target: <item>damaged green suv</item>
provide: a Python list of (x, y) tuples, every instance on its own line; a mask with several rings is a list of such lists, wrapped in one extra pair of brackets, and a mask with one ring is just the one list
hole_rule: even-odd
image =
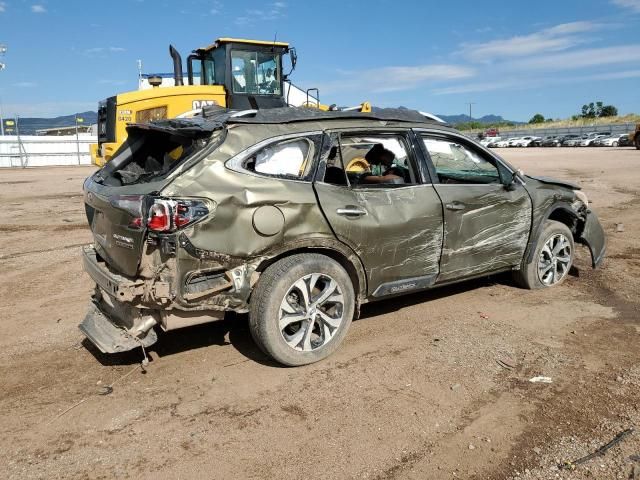
[(384, 109), (371, 113), (321, 111), (286, 108), (240, 112), (210, 109), (191, 119), (166, 120), (128, 127), (128, 139), (110, 162), (84, 182), (84, 200), (95, 243), (83, 249), (84, 268), (96, 284), (92, 303), (80, 329), (104, 353), (115, 353), (157, 342), (157, 327), (166, 331), (221, 319), (227, 311), (248, 313), (252, 336), (263, 351), (284, 365), (303, 365), (325, 358), (339, 346), (362, 303), (504, 271), (512, 271), (518, 283), (528, 289), (554, 286), (565, 280), (574, 259), (576, 242), (589, 247), (594, 269), (602, 260), (605, 248), (604, 232), (578, 185), (546, 178), (525, 176), (490, 151), (451, 128), (414, 111)]

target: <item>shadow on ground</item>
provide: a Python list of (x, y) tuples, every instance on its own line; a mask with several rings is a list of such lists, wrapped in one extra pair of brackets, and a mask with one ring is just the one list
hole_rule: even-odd
[[(167, 332), (158, 329), (158, 342), (146, 349), (151, 361), (155, 353), (158, 357), (166, 357), (192, 350), (214, 346), (232, 346), (247, 359), (267, 366), (280, 367), (256, 346), (249, 331), (248, 315), (229, 312), (223, 320)], [(392, 313), (406, 307), (498, 284), (505, 285), (513, 285), (509, 274), (502, 274), (468, 281), (411, 294), (407, 294), (369, 303), (362, 306), (359, 322), (382, 315)], [(103, 354), (86, 338), (82, 344), (103, 366), (130, 365), (141, 362), (144, 357), (141, 349), (117, 354)]]

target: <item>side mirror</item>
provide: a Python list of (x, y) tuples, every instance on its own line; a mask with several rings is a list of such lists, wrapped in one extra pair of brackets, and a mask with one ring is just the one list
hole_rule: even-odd
[(517, 172), (513, 172), (511, 178), (509, 182), (505, 184), (505, 189), (508, 191), (514, 191), (516, 188), (518, 183), (518, 179), (519, 177)]
[(295, 48), (291, 48), (289, 52), (290, 56), (291, 66), (292, 66), (291, 70), (292, 72), (295, 68), (297, 63), (297, 53)]
[(287, 81), (289, 77), (295, 69), (297, 62), (297, 53), (295, 47), (290, 47), (289, 52), (291, 67), (290, 71), (286, 74), (283, 75), (283, 80)]

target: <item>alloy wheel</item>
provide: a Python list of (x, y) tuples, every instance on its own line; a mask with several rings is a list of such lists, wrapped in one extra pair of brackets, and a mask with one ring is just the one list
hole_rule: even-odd
[(279, 327), (282, 337), (289, 346), (298, 351), (310, 351), (318, 349), (330, 342), (344, 320), (344, 296), (337, 282), (329, 275), (318, 273), (313, 273), (300, 278), (289, 288), (282, 301), (279, 311)]
[(569, 270), (572, 258), (571, 244), (565, 235), (557, 233), (551, 236), (545, 243), (540, 253), (538, 265), (538, 277), (541, 283), (546, 286), (550, 286), (559, 282), (565, 277)]

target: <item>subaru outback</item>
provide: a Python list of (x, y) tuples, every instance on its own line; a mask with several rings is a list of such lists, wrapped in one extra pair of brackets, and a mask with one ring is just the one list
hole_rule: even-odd
[(491, 151), (444, 124), (409, 110), (382, 109), (374, 112), (328, 112), (291, 108), (238, 112), (212, 108), (191, 119), (162, 120), (128, 127), (129, 137), (111, 161), (84, 182), (84, 201), (94, 243), (83, 248), (84, 269), (97, 285), (81, 330), (103, 353), (116, 353), (157, 342), (158, 328), (167, 331), (224, 318), (225, 312), (248, 313), (251, 334), (258, 346), (279, 363), (292, 366), (317, 362), (335, 351), (364, 303), (511, 270), (518, 284), (528, 289), (547, 288), (562, 283), (574, 262), (576, 243), (589, 247), (593, 269), (601, 263), (605, 249), (604, 231), (579, 186), (564, 181), (524, 175)]

